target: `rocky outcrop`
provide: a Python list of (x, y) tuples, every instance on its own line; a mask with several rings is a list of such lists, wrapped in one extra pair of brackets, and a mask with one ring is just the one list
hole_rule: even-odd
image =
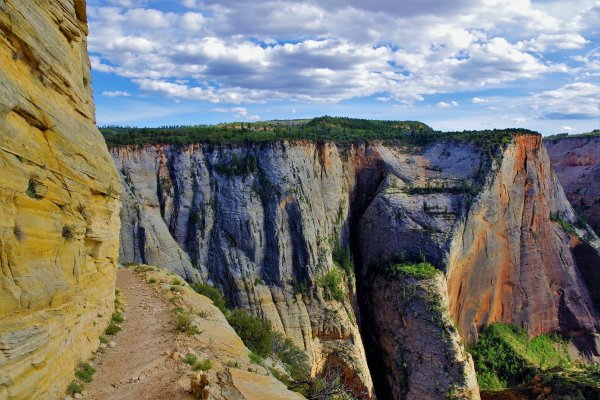
[(577, 212), (594, 230), (596, 234), (600, 234), (600, 136), (573, 136), (563, 138), (544, 140), (544, 144), (548, 152), (553, 167), (569, 201)]
[(98, 347), (98, 335), (106, 326), (113, 304), (115, 275), (118, 250), (116, 235), (119, 229), (120, 187), (117, 173), (100, 134), (95, 127), (94, 108), (90, 83), (90, 66), (86, 49), (87, 29), (84, 0), (58, 0), (50, 2), (30, 1), (0, 2), (0, 151), (0, 311), (0, 399), (53, 399), (62, 396), (68, 383), (72, 380), (75, 365)]
[(478, 327), (493, 322), (516, 323), (525, 327), (533, 335), (556, 331), (575, 338), (587, 337), (592, 343), (591, 347), (582, 343), (579, 350), (598, 356), (598, 347), (594, 343), (599, 326), (598, 306), (593, 304), (595, 289), (587, 283), (582, 273), (585, 266), (575, 250), (584, 239), (594, 255), (598, 257), (599, 242), (597, 237), (575, 227), (575, 216), (552, 169), (540, 136), (520, 136), (506, 149), (502, 162), (486, 183), (486, 189), (474, 201), (451, 247), (448, 259), (448, 271), (450, 310), (464, 338), (475, 339)]
[[(190, 279), (203, 279), (220, 287), (232, 305), (244, 307), (270, 320), (274, 326), (308, 351), (316, 374), (331, 367), (342, 371), (347, 385), (366, 398), (373, 392), (370, 374), (382, 395), (442, 397), (455, 390), (470, 398), (478, 398), (470, 364), (458, 337), (473, 340), (479, 327), (495, 321), (514, 322), (527, 327), (533, 335), (554, 330), (584, 338), (578, 346), (589, 354), (594, 353), (598, 318), (594, 283), (598, 238), (585, 236), (579, 228), (569, 229), (576, 217), (553, 173), (539, 135), (519, 133), (509, 140), (439, 139), (421, 147), (373, 142), (366, 144), (336, 144), (332, 142), (280, 141), (244, 145), (126, 146), (111, 148), (129, 197), (126, 206), (135, 217), (122, 230), (124, 261), (168, 259), (171, 264), (163, 265)], [(438, 315), (453, 320), (459, 332), (445, 324), (418, 325), (423, 321), (404, 314), (407, 304), (400, 294), (412, 282), (389, 282), (379, 277), (381, 268), (396, 261), (425, 259), (447, 274), (429, 288), (450, 307)], [(449, 371), (433, 391), (434, 382), (417, 365), (424, 359)], [(342, 248), (351, 248), (356, 264), (356, 280), (338, 267)], [(431, 337), (420, 347), (390, 344), (390, 338), (401, 337), (411, 344), (420, 330)], [(388, 369), (400, 361), (408, 363), (404, 368), (415, 372), (412, 379), (402, 380)], [(336, 296), (331, 296), (331, 270), (342, 275)], [(415, 303), (416, 313), (423, 313), (422, 301)]]
[[(187, 374), (178, 383), (185, 382), (182, 391), (193, 393), (198, 399), (213, 400), (303, 400), (303, 396), (289, 390), (282, 382), (278, 381), (265, 366), (250, 361), (250, 352), (219, 309), (213, 305), (211, 300), (197, 293), (188, 285), (182, 282), (175, 286), (171, 285), (174, 278), (170, 272), (149, 266), (137, 266), (136, 270), (153, 288), (158, 294), (179, 310), (185, 310), (191, 316), (191, 325), (197, 328), (197, 334), (179, 333), (174, 342), (169, 344), (174, 349), (171, 353), (171, 358), (180, 360), (186, 356), (194, 356), (200, 361), (210, 361), (210, 368), (199, 371), (189, 367)], [(176, 397), (176, 392), (170, 394)]]
[(364, 312), (368, 313), (373, 324), (364, 329), (374, 338), (372, 350), (382, 361), (374, 366), (373, 372), (378, 375), (379, 396), (386, 399), (479, 399), (479, 393), (472, 359), (465, 349), (456, 329), (452, 324), (448, 310), (446, 281), (441, 272), (431, 279), (418, 279), (407, 276), (392, 277), (384, 273), (375, 274), (369, 284), (368, 302), (365, 302)]
[(329, 300), (317, 281), (334, 267), (332, 252), (336, 241), (347, 236), (346, 218), (349, 208), (349, 198), (355, 179), (355, 164), (366, 159), (365, 148), (341, 149), (332, 144), (274, 142), (267, 145), (240, 147), (193, 145), (184, 148), (173, 146), (119, 147), (111, 150), (123, 178), (125, 215), (136, 215), (132, 221), (124, 221), (121, 237), (123, 262), (143, 261), (161, 265), (191, 280), (197, 275), (221, 288), (232, 305), (246, 308), (270, 320), (275, 328), (290, 338), (310, 355), (315, 373), (334, 365), (341, 373), (354, 392), (369, 397), (373, 390), (354, 309), (353, 283), (339, 289), (350, 294), (345, 299)]

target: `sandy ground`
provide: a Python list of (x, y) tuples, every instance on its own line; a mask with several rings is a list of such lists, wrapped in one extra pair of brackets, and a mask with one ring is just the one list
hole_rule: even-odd
[(95, 363), (97, 371), (93, 382), (87, 385), (84, 394), (84, 399), (101, 400), (135, 400), (139, 399), (160, 400), (193, 399), (184, 389), (185, 380), (189, 380), (181, 369), (181, 363), (173, 360), (164, 353), (171, 353), (175, 343), (176, 335), (173, 329), (172, 316), (169, 303), (160, 296), (131, 269), (119, 269), (117, 279), (117, 285), (124, 297), (126, 322), (122, 325), (124, 329), (113, 337), (107, 336), (108, 340), (116, 342), (116, 347), (107, 349), (105, 354), (99, 355)]

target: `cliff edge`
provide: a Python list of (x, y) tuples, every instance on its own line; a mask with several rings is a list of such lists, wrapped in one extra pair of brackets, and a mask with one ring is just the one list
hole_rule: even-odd
[(78, 362), (88, 357), (98, 346), (98, 337), (107, 324), (113, 304), (118, 242), (120, 199), (119, 179), (102, 137), (96, 128), (86, 41), (87, 30), (85, 0), (57, 0), (52, 2), (36, 1), (0, 2), (0, 161), (0, 328), (0, 399), (54, 399), (63, 395)]

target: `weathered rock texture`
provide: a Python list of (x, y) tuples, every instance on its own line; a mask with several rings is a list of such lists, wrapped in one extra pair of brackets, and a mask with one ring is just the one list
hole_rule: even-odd
[(370, 283), (368, 296), (369, 300), (363, 310), (371, 315), (373, 323), (369, 329), (377, 340), (372, 350), (377, 351), (382, 363), (372, 370), (381, 382), (379, 396), (388, 399), (444, 399), (448, 398), (479, 399), (479, 394), (473, 362), (470, 356), (465, 350), (457, 331), (451, 322), (448, 307), (446, 281), (441, 272), (432, 279), (420, 280), (406, 276), (392, 277), (386, 274), (376, 274)]
[(277, 329), (307, 351), (317, 371), (333, 365), (342, 372), (348, 385), (357, 393), (372, 394), (372, 386), (353, 306), (353, 284), (342, 290), (351, 293), (344, 302), (326, 300), (316, 280), (333, 267), (332, 250), (336, 238), (344, 233), (350, 193), (355, 181), (355, 165), (365, 158), (365, 148), (341, 149), (332, 144), (298, 143), (277, 142), (262, 146), (237, 147), (193, 145), (185, 147), (159, 146), (112, 148), (112, 153), (120, 170), (125, 188), (121, 254), (123, 262), (143, 262), (160, 265), (190, 279), (197, 275), (218, 285), (224, 292), (232, 305), (246, 308), (269, 319)]
[[(423, 339), (419, 319), (403, 317), (404, 324), (392, 319), (407, 306), (399, 293), (406, 284), (378, 279), (381, 267), (400, 259), (417, 260), (425, 258), (448, 275), (434, 286), (444, 305), (447, 297), (439, 287), (448, 286), (449, 314), (463, 337), (474, 340), (477, 328), (494, 321), (517, 322), (527, 327), (532, 334), (554, 330), (586, 337), (580, 348), (593, 354), (598, 323), (593, 283), (598, 245), (596, 236), (587, 238), (584, 258), (575, 256), (577, 243), (584, 243), (582, 231), (569, 235), (549, 213), (560, 215), (563, 221), (574, 221), (575, 216), (554, 175), (539, 135), (519, 135), (503, 145), (444, 139), (421, 148), (380, 144), (342, 145), (326, 142), (283, 141), (233, 146), (213, 145), (118, 147), (111, 150), (121, 172), (126, 194), (124, 204), (129, 221), (123, 223), (121, 253), (125, 261), (157, 263), (189, 279), (200, 278), (217, 284), (231, 302), (272, 320), (274, 326), (307, 350), (316, 373), (331, 367), (341, 370), (348, 386), (367, 397), (373, 392), (369, 368), (383, 396), (442, 398), (455, 389), (477, 399), (472, 369), (454, 330), (433, 324), (422, 327), (430, 338)], [(336, 241), (352, 247), (357, 266), (357, 280), (343, 285), (345, 301), (327, 300), (319, 278), (335, 267), (332, 254)], [(402, 359), (416, 375), (402, 379), (388, 369)], [(435, 369), (419, 369), (421, 357), (450, 371), (440, 380)], [(409, 355), (406, 344), (424, 339), (425, 345)], [(386, 345), (392, 337), (404, 337), (406, 345)], [(450, 338), (441, 343), (434, 338)], [(369, 352), (365, 358), (364, 341)]]
[(99, 335), (106, 325), (112, 307), (118, 246), (116, 236), (119, 229), (119, 178), (100, 134), (95, 127), (94, 107), (90, 85), (90, 68), (86, 47), (87, 26), (84, 0), (56, 0), (50, 1), (0, 1), (0, 179), (0, 399), (54, 399), (62, 396), (68, 383), (72, 380), (75, 365), (97, 347)]
[(197, 293), (187, 284), (177, 285), (177, 292), (171, 291), (173, 278), (167, 271), (145, 266), (138, 269), (144, 279), (154, 282), (152, 286), (161, 295), (169, 299), (175, 298), (174, 305), (189, 311), (193, 315), (192, 324), (198, 328), (198, 334), (178, 334), (174, 346), (176, 352), (183, 356), (189, 353), (197, 356), (200, 361), (211, 360), (212, 368), (206, 372), (193, 372), (190, 389), (199, 399), (219, 400), (302, 400), (304, 397), (287, 389), (285, 385), (276, 379), (264, 366), (251, 363), (249, 356), (250, 352), (219, 309), (213, 305), (211, 300)]
[(600, 234), (600, 136), (594, 137), (579, 137), (575, 136), (561, 139), (545, 140), (544, 144), (547, 149), (552, 165), (563, 188), (574, 209), (583, 215), (596, 234)]
[[(593, 291), (585, 284), (576, 255), (572, 250), (587, 236), (588, 244), (598, 249), (598, 239), (580, 230), (575, 234), (569, 234), (559, 222), (551, 220), (551, 215), (557, 215), (566, 223), (572, 225), (576, 218), (553, 171), (540, 136), (520, 136), (507, 150), (498, 171), (489, 178), (486, 191), (477, 197), (460, 229), (462, 233), (453, 244), (449, 258), (449, 293), (452, 313), (462, 334), (469, 338), (475, 338), (475, 328), (496, 321), (517, 323), (526, 327), (531, 334), (559, 331), (574, 337), (580, 337), (597, 332), (600, 326), (598, 312), (592, 301)], [(595, 345), (592, 351), (597, 355)]]

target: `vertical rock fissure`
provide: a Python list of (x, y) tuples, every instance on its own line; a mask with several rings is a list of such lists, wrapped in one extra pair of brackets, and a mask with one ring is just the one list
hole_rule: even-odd
[(359, 223), (365, 212), (373, 200), (386, 175), (383, 165), (377, 165), (372, 169), (365, 169), (357, 172), (356, 185), (349, 204), (348, 243), (355, 265), (357, 308), (357, 319), (366, 355), (367, 363), (377, 398), (383, 399), (390, 398), (389, 388), (385, 381), (385, 367), (382, 362), (380, 347), (373, 328), (373, 313), (371, 309), (373, 305), (369, 295), (369, 277), (364, 270), (362, 256), (360, 252)]

